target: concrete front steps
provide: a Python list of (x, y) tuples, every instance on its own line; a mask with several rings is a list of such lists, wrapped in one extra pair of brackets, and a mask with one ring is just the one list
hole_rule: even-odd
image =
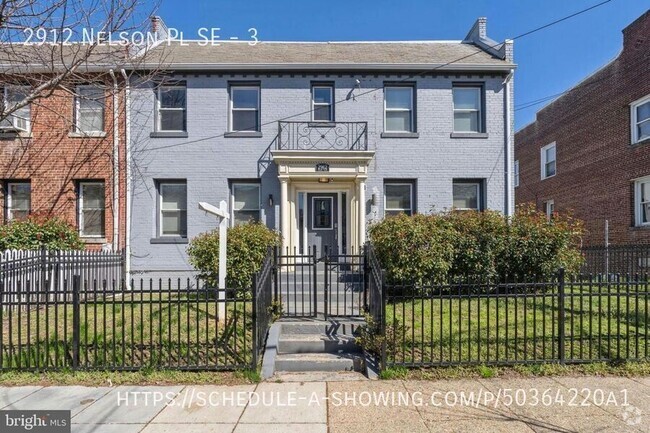
[[(270, 333), (264, 363), (270, 368), (268, 356), (273, 358), (272, 365), (273, 373), (263, 371), (264, 376), (280, 373), (327, 372), (365, 372), (365, 362), (361, 348), (355, 343), (354, 330), (365, 323), (361, 320), (351, 320), (343, 321), (329, 320), (293, 321), (284, 319), (275, 323)], [(269, 349), (273, 350), (275, 345), (275, 353), (269, 354)]]

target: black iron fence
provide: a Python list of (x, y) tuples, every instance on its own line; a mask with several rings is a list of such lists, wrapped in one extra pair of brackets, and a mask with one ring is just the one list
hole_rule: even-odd
[(274, 254), (269, 250), (260, 270), (253, 278), (252, 304), (254, 309), (253, 338), (253, 355), (252, 366), (257, 366), (259, 357), (261, 356), (264, 349), (268, 330), (270, 325), (274, 318), (273, 315), (279, 313), (279, 311), (274, 311), (273, 298), (274, 268)]
[(638, 274), (650, 273), (650, 244), (642, 244), (638, 245), (593, 246), (583, 248), (584, 262), (581, 271), (582, 273), (603, 274)]

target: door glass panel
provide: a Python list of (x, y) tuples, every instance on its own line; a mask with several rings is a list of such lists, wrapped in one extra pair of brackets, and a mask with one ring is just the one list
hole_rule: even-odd
[(313, 215), (313, 223), (312, 227), (315, 229), (332, 229), (332, 198), (326, 197), (313, 197), (313, 207), (312, 211)]

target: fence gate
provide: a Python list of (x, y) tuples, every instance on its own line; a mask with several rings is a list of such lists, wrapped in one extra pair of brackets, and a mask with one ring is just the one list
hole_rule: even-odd
[(274, 296), (277, 301), (282, 303), (283, 316), (302, 318), (324, 318), (357, 317), (364, 313), (366, 294), (366, 276), (365, 257), (363, 252), (344, 254), (333, 254), (331, 249), (324, 247), (322, 252), (317, 251), (316, 245), (308, 248), (307, 254), (299, 253), (294, 249), (293, 254), (286, 250), (283, 255), (277, 248), (275, 251), (275, 273)]

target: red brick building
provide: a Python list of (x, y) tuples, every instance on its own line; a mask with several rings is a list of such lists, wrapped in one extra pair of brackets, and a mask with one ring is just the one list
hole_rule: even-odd
[(605, 240), (605, 225), (608, 220), (610, 244), (650, 243), (650, 10), (623, 30), (623, 50), (615, 59), (537, 113), (536, 120), (515, 134), (515, 195), (517, 204), (532, 202), (547, 212), (572, 210), (575, 216), (585, 221), (587, 232), (584, 239), (585, 245), (602, 245)]
[[(76, 227), (89, 248), (96, 249), (105, 245), (116, 250), (124, 247), (125, 240), (124, 193), (124, 143), (125, 125), (123, 93), (114, 93), (112, 80), (107, 76), (106, 85), (97, 85), (75, 86), (73, 91), (58, 89), (50, 96), (38, 100), (0, 124), (0, 197), (4, 210), (0, 216), (0, 224), (24, 217), (28, 214), (65, 219)], [(11, 92), (21, 91), (9, 88), (5, 92), (6, 99), (11, 101)]]

